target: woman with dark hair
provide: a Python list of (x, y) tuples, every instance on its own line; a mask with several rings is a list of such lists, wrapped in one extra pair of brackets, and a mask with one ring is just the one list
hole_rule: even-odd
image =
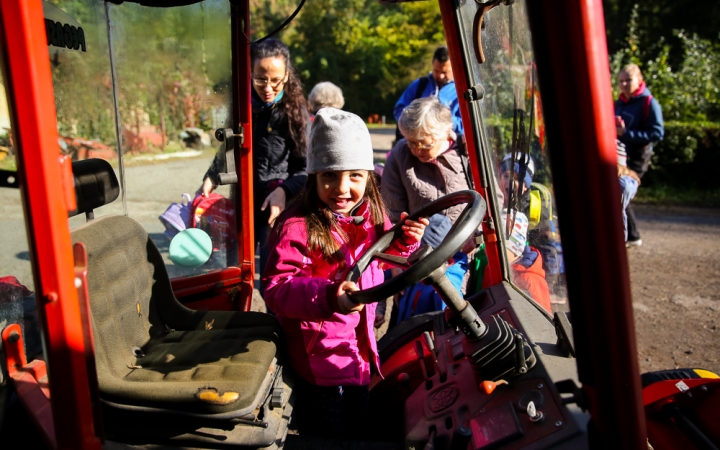
[[(251, 98), (252, 102), (254, 189), (255, 221), (254, 225), (256, 241), (260, 243), (260, 274), (264, 268), (268, 253), (266, 243), (270, 225), (285, 208), (286, 203), (301, 191), (307, 181), (306, 164), (307, 137), (310, 124), (302, 86), (292, 65), (288, 47), (277, 39), (268, 39), (252, 46), (251, 50), (252, 84)], [(217, 185), (217, 176), (224, 157), (220, 151), (205, 176), (201, 194), (207, 197)]]

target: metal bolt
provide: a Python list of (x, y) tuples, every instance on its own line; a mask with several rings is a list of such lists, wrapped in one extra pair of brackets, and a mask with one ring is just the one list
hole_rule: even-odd
[(555, 423), (556, 427), (560, 427), (564, 424), (563, 423), (562, 421), (558, 421)]
[(57, 293), (53, 292), (51, 292), (47, 294), (45, 298), (48, 303), (53, 303), (57, 301), (58, 300), (58, 296)]
[(74, 280), (75, 286), (76, 288), (80, 288), (82, 285), (82, 280), (78, 277), (77, 276)]
[(8, 337), (8, 341), (10, 344), (14, 344), (18, 342), (20, 338), (20, 336), (18, 332), (16, 331), (12, 331)]
[(707, 386), (702, 385), (700, 389), (702, 390), (700, 391), (707, 392), (708, 390)]
[(485, 410), (483, 407), (480, 411), (480, 413), (484, 413), (485, 411)]
[(543, 383), (539, 383), (538, 385), (538, 389), (542, 389), (544, 386), (544, 384)]

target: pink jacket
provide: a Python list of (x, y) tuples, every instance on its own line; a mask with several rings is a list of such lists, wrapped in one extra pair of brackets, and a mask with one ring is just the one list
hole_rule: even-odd
[[(367, 304), (361, 312), (344, 315), (339, 313), (336, 290), (354, 263), (378, 238), (366, 202), (354, 212), (363, 219), (359, 224), (351, 217), (339, 217), (339, 224), (348, 237), (350, 243), (344, 243), (334, 231), (333, 236), (341, 245), (340, 252), (346, 257), (344, 266), (309, 252), (305, 220), (295, 212), (289, 211), (290, 216), (285, 222), (282, 232), (273, 236), (269, 244), (271, 249), (263, 278), (266, 287), (264, 298), (269, 307), (276, 315), (286, 335), (290, 361), (294, 370), (308, 382), (322, 386), (366, 385), (370, 383), (371, 364), (380, 367), (373, 327), (376, 303)], [(363, 273), (358, 285), (360, 289), (372, 287), (384, 282), (384, 275), (376, 260)], [(397, 240), (387, 252), (407, 256), (419, 245), (406, 246)], [(383, 230), (387, 230), (392, 226), (386, 216)]]

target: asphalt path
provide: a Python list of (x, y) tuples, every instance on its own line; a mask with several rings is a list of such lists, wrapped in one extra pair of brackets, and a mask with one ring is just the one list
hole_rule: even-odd
[[(169, 261), (167, 253), (170, 240), (162, 233), (165, 229), (158, 218), (172, 202), (180, 202), (183, 193), (189, 193), (192, 197), (202, 184), (202, 178), (214, 155), (214, 151), (205, 151), (200, 156), (153, 161), (139, 161), (128, 158), (125, 170), (126, 188), (125, 202), (128, 215), (142, 225), (156, 244), (167, 261), (170, 277), (187, 275), (194, 272), (177, 267)], [(0, 253), (0, 276), (15, 275), (21, 283), (33, 289), (32, 274), (29, 259), (28, 244), (19, 189), (2, 188), (0, 192), (0, 242), (2, 246)], [(371, 134), (376, 161), (383, 161), (394, 137), (394, 129), (372, 129)], [(114, 202), (95, 211), (96, 218), (106, 215), (124, 214), (124, 207), (121, 197)], [(74, 229), (86, 222), (83, 215), (69, 219), (70, 228)], [(221, 186), (215, 191), (225, 196), (229, 196), (230, 190), (228, 186)]]
[[(636, 211), (645, 244), (640, 249), (630, 249), (629, 257), (638, 339), (639, 359), (642, 371), (681, 366), (705, 367), (720, 372), (720, 344), (717, 338), (720, 327), (720, 305), (718, 275), (720, 268), (720, 212), (711, 210), (639, 206)], [(213, 156), (212, 150), (191, 158), (138, 163), (130, 162), (126, 170), (126, 202), (128, 214), (145, 228), (166, 259), (170, 277), (188, 275), (188, 271), (172, 265), (167, 256), (169, 241), (163, 233), (164, 228), (158, 218), (172, 202), (179, 202), (183, 193), (193, 194), (200, 187), (203, 175)], [(3, 188), (0, 192), (0, 276), (13, 275), (23, 284), (34, 290), (19, 190)], [(372, 129), (371, 133), (377, 163), (383, 160), (394, 138), (394, 129)], [(96, 216), (123, 213), (123, 204), (119, 198), (114, 203), (96, 210)], [(86, 219), (81, 216), (69, 220), (71, 230), (82, 225)], [(256, 293), (252, 309), (264, 310), (262, 299)], [(230, 188), (222, 186), (218, 191), (227, 197)]]

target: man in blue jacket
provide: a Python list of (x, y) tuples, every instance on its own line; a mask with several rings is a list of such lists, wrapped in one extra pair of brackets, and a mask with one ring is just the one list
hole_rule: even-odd
[[(453, 74), (447, 47), (443, 46), (437, 48), (433, 56), (432, 65), (432, 72), (426, 76), (414, 80), (403, 93), (395, 105), (393, 113), (396, 121), (398, 120), (403, 110), (413, 101), (419, 98), (434, 96), (438, 97), (439, 101), (450, 108), (453, 114), (453, 130), (459, 136), (464, 134), (455, 84), (453, 80)], [(398, 140), (402, 138), (398, 131), (396, 136)]]
[[(627, 153), (627, 167), (636, 172), (640, 178), (647, 172), (653, 149), (653, 143), (662, 140), (664, 133), (662, 111), (660, 105), (650, 92), (645, 83), (641, 72), (638, 66), (634, 64), (628, 64), (622, 69), (618, 76), (621, 93), (615, 104), (615, 117), (618, 139), (625, 145)], [(626, 209), (628, 234), (627, 239), (627, 247), (642, 245), (632, 206), (628, 205)]]

